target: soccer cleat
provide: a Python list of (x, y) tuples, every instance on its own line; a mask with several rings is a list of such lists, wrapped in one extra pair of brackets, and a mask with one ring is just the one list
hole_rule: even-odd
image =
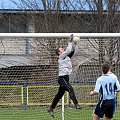
[(78, 104), (76, 104), (75, 107), (77, 109), (82, 109), (82, 107)]
[(49, 106), (48, 111), (53, 118), (54, 118), (54, 113), (52, 108), (50, 107)]

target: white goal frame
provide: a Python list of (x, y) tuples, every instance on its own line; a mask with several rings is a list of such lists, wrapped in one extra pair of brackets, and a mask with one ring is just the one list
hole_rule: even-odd
[(77, 35), (75, 36), (86, 37), (120, 37), (120, 33), (0, 33), (0, 37), (56, 37), (54, 38), (68, 37), (72, 34)]
[[(49, 37), (54, 38), (67, 38), (72, 34), (77, 35), (75, 36), (86, 37), (120, 37), (120, 33), (0, 33), (0, 37), (4, 38), (9, 37), (22, 37), (20, 38), (25, 37), (30, 38), (34, 37), (47, 38), (51, 38)], [(62, 120), (64, 120), (64, 95), (62, 98)]]

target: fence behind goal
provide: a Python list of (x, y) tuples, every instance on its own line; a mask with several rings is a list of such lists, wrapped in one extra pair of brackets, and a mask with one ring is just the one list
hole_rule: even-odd
[[(68, 38), (70, 35), (70, 33), (50, 33), (36, 34), (0, 34), (0, 41), (1, 39), (0, 48), (0, 109), (0, 118), (3, 120), (24, 120), (39, 120), (52, 120), (51, 116), (47, 113), (47, 109), (51, 103), (54, 97), (57, 92), (59, 86), (57, 82), (58, 74), (58, 57), (55, 53), (55, 49), (59, 47), (66, 47), (68, 42)], [(73, 71), (70, 77), (70, 82), (74, 89), (77, 98), (79, 103), (83, 107), (80, 111), (75, 109), (70, 97), (67, 91), (64, 96), (64, 112), (62, 109), (62, 102), (61, 99), (54, 111), (55, 115), (55, 120), (74, 120), (72, 119), (79, 120), (91, 120), (91, 116), (95, 106), (98, 100), (98, 96), (90, 96), (89, 92), (94, 89), (95, 83), (97, 78), (101, 75), (100, 66), (105, 60), (111, 61), (113, 65), (112, 71), (116, 74), (119, 81), (120, 79), (120, 34), (106, 34), (78, 33), (74, 33), (80, 36), (80, 41), (77, 43), (76, 52), (72, 59), (73, 67)], [(120, 100), (120, 94), (118, 94), (118, 106), (115, 113), (114, 118), (117, 120), (119, 120), (120, 116), (119, 108)]]

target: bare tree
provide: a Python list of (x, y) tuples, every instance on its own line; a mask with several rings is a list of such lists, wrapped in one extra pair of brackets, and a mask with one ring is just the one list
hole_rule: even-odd
[[(24, 24), (28, 24), (29, 23), (24, 20), (29, 21), (29, 17), (30, 19), (34, 19), (35, 28), (35, 32), (119, 32), (120, 30), (120, 26), (119, 17), (120, 19), (119, 4), (120, 4), (119, 0), (83, 0), (85, 1), (77, 0), (38, 0), (40, 1), (34, 0), (21, 0), (18, 4), (15, 0), (11, 0), (19, 9), (23, 9), (27, 11), (19, 17)], [(109, 51), (107, 53), (111, 62), (113, 59), (113, 55), (115, 51), (112, 51), (118, 43), (119, 39), (118, 42), (114, 42), (114, 39), (110, 39), (108, 44), (109, 48)], [(104, 47), (104, 43), (103, 39), (99, 39), (98, 45), (99, 47), (98, 52), (99, 50), (99, 61), (103, 62), (104, 60), (104, 56), (105, 52), (103, 48)], [(15, 24), (17, 24), (18, 23), (11, 22), (11, 25), (12, 29), (16, 29), (14, 31), (18, 30), (18, 28), (15, 28)], [(28, 10), (31, 10), (35, 12), (31, 12)], [(116, 50), (120, 51), (119, 48)], [(118, 53), (118, 57), (119, 59), (119, 55)]]

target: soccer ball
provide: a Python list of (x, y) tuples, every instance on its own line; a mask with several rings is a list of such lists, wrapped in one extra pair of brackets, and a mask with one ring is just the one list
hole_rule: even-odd
[(78, 36), (73, 36), (73, 40), (74, 42), (78, 42), (80, 39), (80, 37)]

